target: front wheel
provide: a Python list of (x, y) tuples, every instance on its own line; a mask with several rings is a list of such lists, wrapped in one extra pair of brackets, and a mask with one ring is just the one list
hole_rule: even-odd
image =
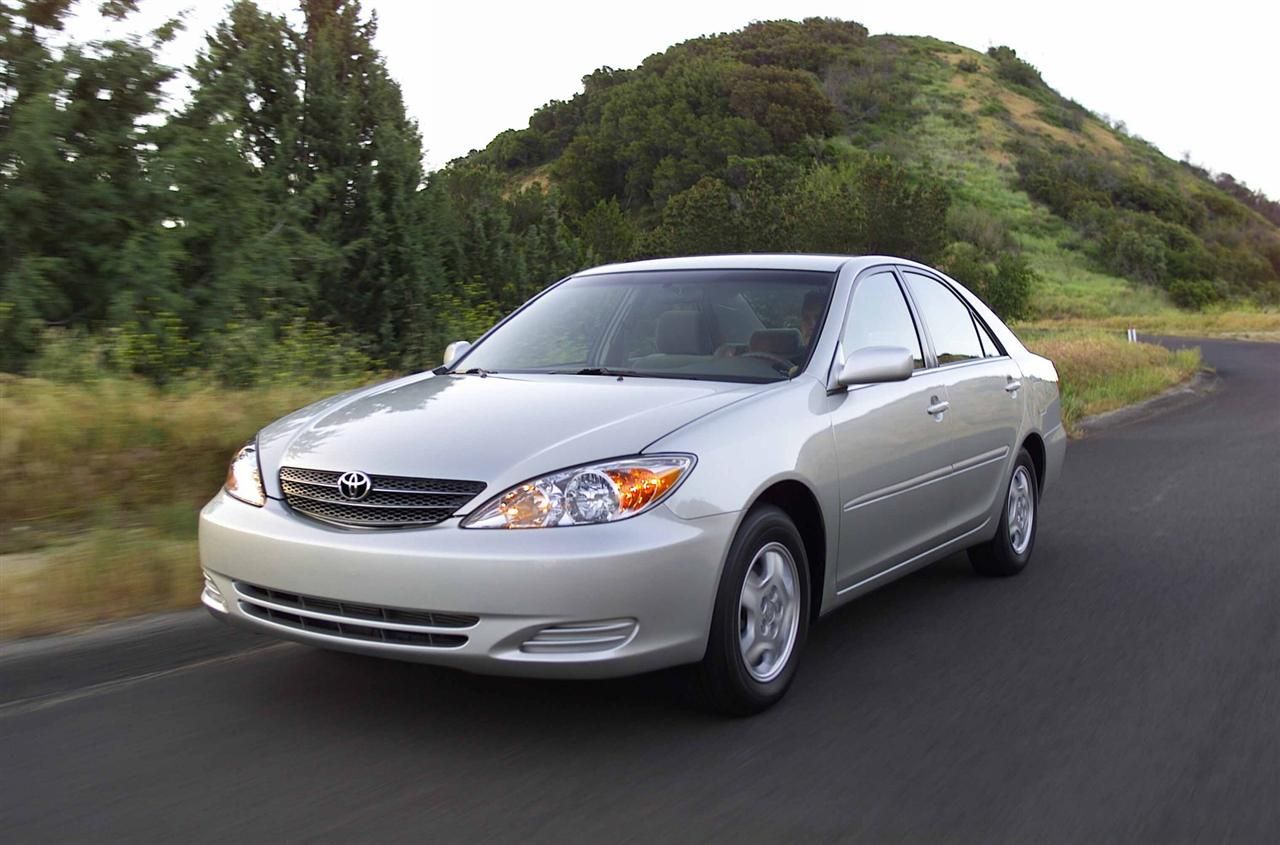
[(971, 548), (968, 553), (972, 566), (978, 573), (989, 576), (1008, 576), (1020, 573), (1029, 562), (1034, 546), (1038, 521), (1038, 485), (1035, 466), (1027, 451), (1023, 448), (1018, 454), (1006, 493), (1000, 524), (995, 537), (987, 543)]
[(763, 506), (750, 512), (733, 540), (717, 594), (706, 655), (697, 668), (699, 686), (706, 702), (716, 710), (736, 715), (750, 715), (770, 707), (783, 697), (793, 678), (807, 633), (810, 613), (808, 563), (801, 536), (790, 518), (777, 507)]

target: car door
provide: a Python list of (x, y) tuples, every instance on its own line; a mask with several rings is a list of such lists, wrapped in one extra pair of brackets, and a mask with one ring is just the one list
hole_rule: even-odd
[(855, 281), (832, 371), (838, 373), (848, 353), (866, 346), (902, 346), (912, 351), (917, 368), (906, 381), (854, 386), (844, 390), (833, 387), (832, 425), (840, 480), (841, 516), (837, 590), (850, 587), (935, 544), (948, 501), (938, 482), (950, 472), (949, 417), (945, 385), (936, 370), (927, 368), (926, 349), (897, 276), (890, 267), (868, 270)]
[(917, 312), (925, 328), (937, 366), (936, 374), (945, 388), (950, 406), (948, 413), (947, 447), (953, 471), (944, 485), (951, 500), (946, 519), (946, 540), (978, 529), (990, 515), (996, 496), (1003, 491), (1004, 477), (1009, 468), (1021, 423), (1021, 371), (963, 299), (941, 278), (910, 268), (900, 268)]

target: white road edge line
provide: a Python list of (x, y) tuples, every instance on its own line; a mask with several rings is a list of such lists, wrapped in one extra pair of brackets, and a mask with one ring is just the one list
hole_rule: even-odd
[(165, 669), (98, 683), (72, 691), (31, 697), (0, 704), (0, 718), (26, 714), (51, 708), (63, 704), (96, 696), (147, 681), (161, 678), (192, 670), (231, 662), (244, 657), (294, 647), (294, 643), (280, 642)]

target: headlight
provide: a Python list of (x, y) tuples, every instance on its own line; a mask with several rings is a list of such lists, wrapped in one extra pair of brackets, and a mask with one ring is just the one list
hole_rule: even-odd
[(251, 441), (239, 450), (233, 458), (228, 469), (225, 484), (225, 488), (228, 494), (248, 504), (260, 507), (265, 505), (266, 499), (264, 488), (262, 483), (256, 446), (256, 441)]
[(613, 522), (637, 515), (657, 505), (673, 491), (696, 462), (691, 455), (660, 455), (617, 460), (572, 468), (522, 483), (491, 500), (464, 520), (461, 526), (469, 528), (536, 528)]

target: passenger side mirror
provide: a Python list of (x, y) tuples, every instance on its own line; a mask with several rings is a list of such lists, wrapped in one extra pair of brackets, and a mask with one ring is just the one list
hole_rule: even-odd
[(467, 352), (471, 346), (470, 342), (464, 340), (460, 340), (448, 344), (445, 350), (442, 363), (446, 367), (450, 366)]
[(866, 384), (901, 381), (909, 379), (914, 369), (914, 359), (912, 354), (907, 348), (876, 346), (857, 349), (848, 356), (839, 374), (838, 384), (843, 387)]

